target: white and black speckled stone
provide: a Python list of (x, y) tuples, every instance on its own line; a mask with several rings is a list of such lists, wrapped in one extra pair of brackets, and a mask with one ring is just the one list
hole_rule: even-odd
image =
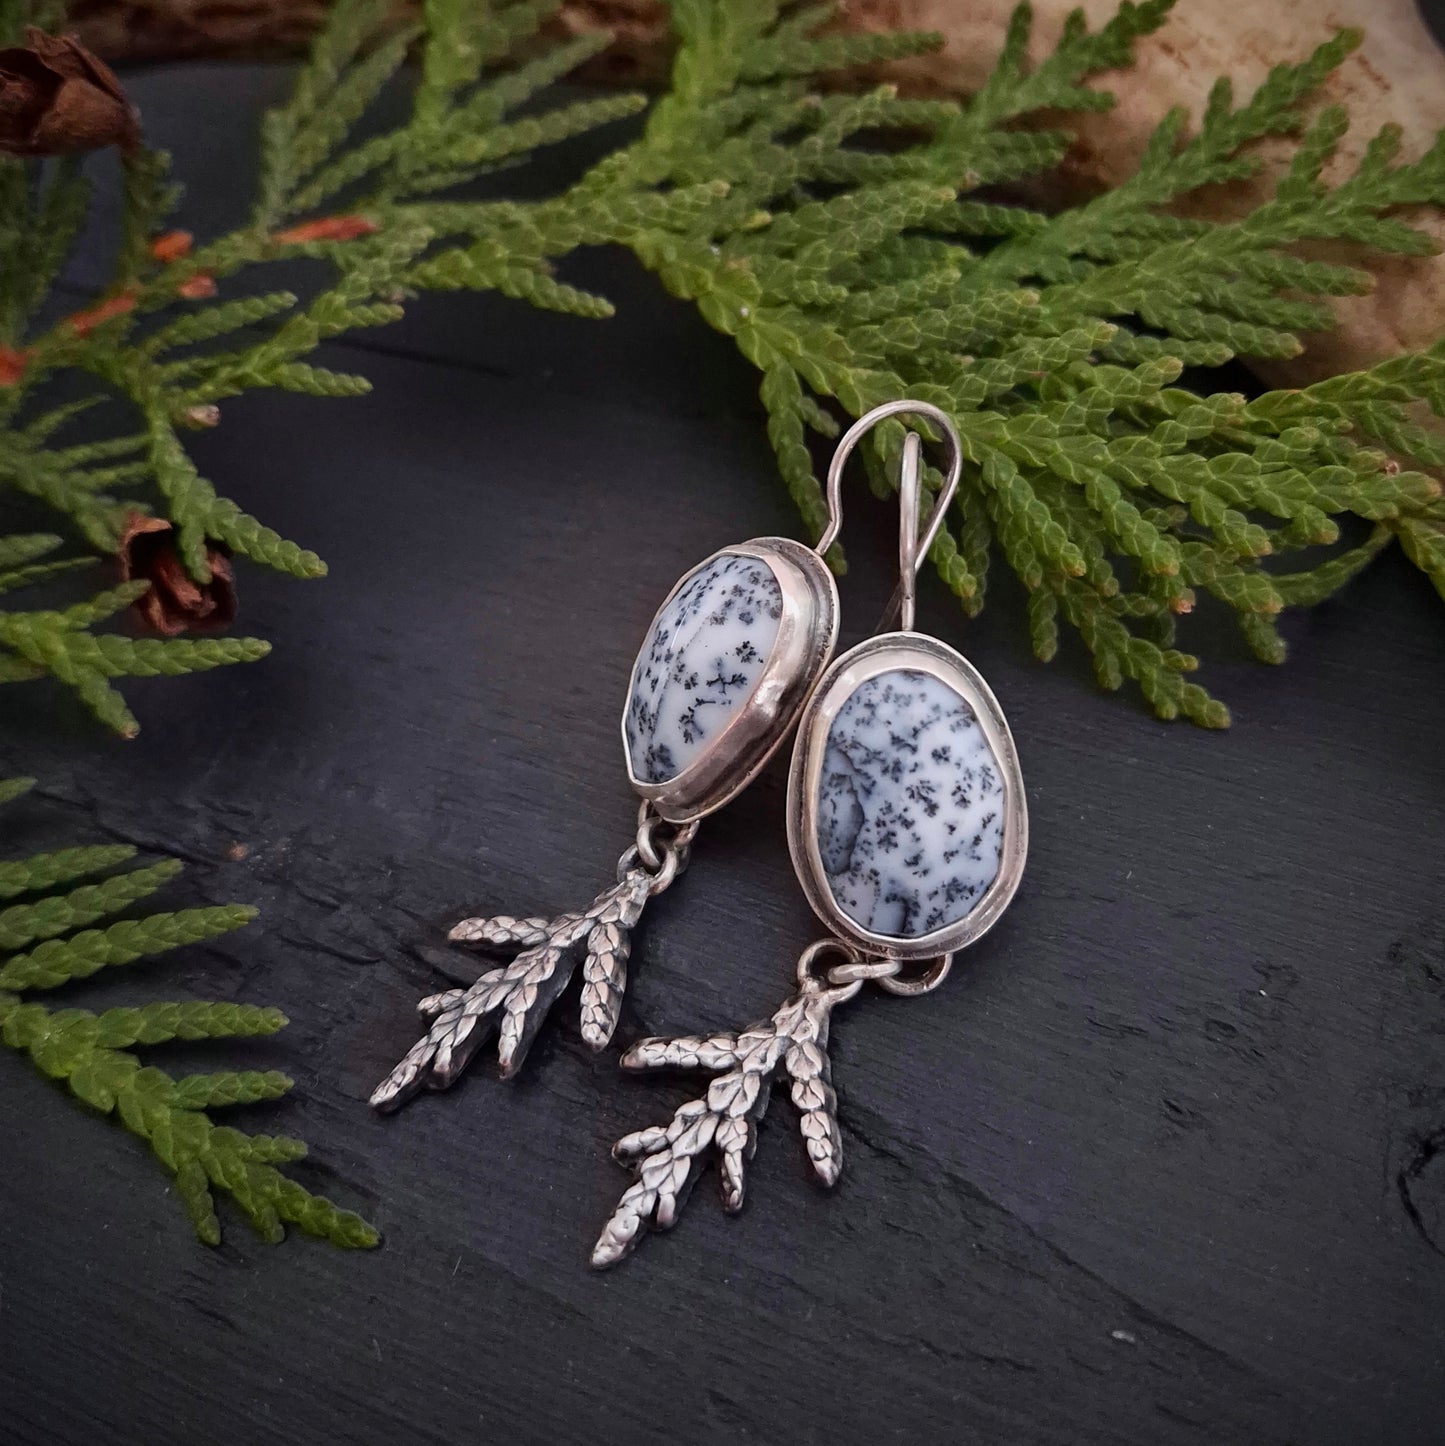
[(962, 919), (977, 904), (999, 872), (1003, 845), (1004, 788), (999, 764), (969, 704), (942, 681), (919, 670), (896, 670), (874, 676), (858, 686), (835, 715), (828, 736), (817, 792), (818, 847), (834, 901), (845, 916), (872, 933), (903, 939), (916, 938)]
[(705, 750), (755, 688), (776, 639), (782, 611), (781, 588), (771, 568), (763, 560), (729, 552), (704, 563), (688, 577), (654, 623), (635, 664), (626, 720), (626, 734), (633, 777), (655, 785), (675, 778)]

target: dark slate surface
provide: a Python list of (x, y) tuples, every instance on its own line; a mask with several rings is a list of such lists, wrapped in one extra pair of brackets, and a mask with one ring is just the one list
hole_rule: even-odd
[[(413, 1001), (439, 979), (423, 955), (463, 911), (548, 911), (590, 899), (632, 827), (616, 725), (633, 651), (658, 600), (682, 570), (727, 541), (797, 527), (770, 466), (749, 368), (695, 318), (614, 257), (582, 265), (622, 306), (614, 323), (573, 322), (491, 299), (431, 299), (401, 327), (330, 357), (375, 379), (370, 401), (246, 398), (196, 448), (221, 488), (331, 561), (324, 584), (244, 572), (242, 621), (277, 644), (264, 665), (132, 689), (146, 729), (135, 744), (109, 742), (55, 694), (8, 689), (0, 766), (43, 776), (5, 847), (111, 837), (181, 853), (193, 865), (175, 900), (254, 899), (263, 918), (245, 933), (76, 993), (90, 1003), (187, 992), (281, 1003), (294, 1023), (277, 1041), (195, 1056), (287, 1068), (300, 1090), (249, 1120), (313, 1142), (306, 1178), (378, 1219), (385, 1248), (353, 1257), (298, 1239), (267, 1249), (229, 1212), (221, 1249), (199, 1247), (141, 1146), (84, 1115), (13, 1056), (0, 1062), (0, 1436), (8, 1443), (555, 1442), (1438, 1443), (1445, 1306), (1445, 913), (1439, 886), (1445, 812), (1439, 601), (1395, 558), (1290, 630), (1295, 656), (1283, 671), (1229, 661), (1208, 672), (1238, 718), (1228, 735), (1162, 725), (1093, 689), (1076, 652), (1049, 669), (1030, 662), (1011, 592), (972, 625), (927, 581), (920, 623), (965, 647), (996, 688), (1018, 736), (1034, 825), (1029, 873), (1012, 911), (940, 993), (923, 1001), (868, 999), (839, 1014), (834, 1049), (848, 1168), (831, 1197), (808, 1182), (786, 1101), (766, 1121), (746, 1213), (725, 1218), (705, 1180), (678, 1229), (605, 1278), (588, 1273), (585, 1252), (625, 1180), (605, 1152), (618, 1133), (664, 1117), (686, 1086), (626, 1080), (581, 1047), (568, 998), (516, 1084), (500, 1085), (480, 1063), (457, 1089), (378, 1120), (365, 1095), (414, 1037)], [(776, 1005), (798, 948), (819, 932), (793, 883), (784, 846), (780, 768), (704, 830), (693, 870), (642, 926), (622, 1035), (744, 1022)], [(136, 85), (154, 135), (177, 150), (200, 230), (235, 215), (248, 191), (250, 102), (279, 84), (273, 71), (153, 71)], [(891, 515), (854, 502), (845, 629), (863, 633), (890, 591)]]

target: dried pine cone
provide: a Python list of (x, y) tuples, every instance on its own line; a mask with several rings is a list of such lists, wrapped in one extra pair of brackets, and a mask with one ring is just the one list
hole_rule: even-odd
[(167, 520), (132, 512), (124, 525), (118, 544), (118, 561), (121, 580), (146, 579), (151, 587), (134, 605), (134, 611), (144, 630), (165, 636), (222, 630), (235, 620), (237, 603), (229, 560), (215, 547), (207, 548), (207, 562), (212, 574), (209, 583), (198, 584), (188, 574), (176, 547), (172, 524)]
[(0, 152), (16, 156), (42, 157), (77, 153), (115, 144), (128, 152), (140, 142), (138, 115), (111, 70), (70, 36), (54, 37), (32, 27), (26, 31), (27, 44), (0, 49)]

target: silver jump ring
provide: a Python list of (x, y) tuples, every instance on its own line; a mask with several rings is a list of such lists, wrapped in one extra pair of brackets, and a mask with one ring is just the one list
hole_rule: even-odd
[[(796, 968), (796, 981), (803, 990), (816, 991), (833, 984), (830, 973), (817, 974), (813, 972), (812, 966), (816, 960), (830, 953), (841, 953), (852, 963), (862, 963), (865, 957), (854, 945), (836, 937), (828, 937), (812, 943), (799, 955)], [(862, 987), (862, 980), (837, 986), (838, 1001), (842, 1002), (856, 994)]]
[(660, 869), (648, 870), (651, 876), (648, 886), (648, 893), (655, 896), (666, 890), (672, 884), (684, 865), (685, 860), (681, 851), (669, 845), (665, 847)]
[[(635, 847), (644, 865), (650, 870), (655, 871), (663, 867), (669, 853), (679, 853), (685, 863), (698, 827), (696, 820), (680, 825), (672, 825), (660, 815), (652, 811), (650, 804), (644, 802), (639, 809)], [(675, 830), (671, 838), (659, 839), (659, 829), (670, 827)]]
[(915, 997), (929, 993), (943, 983), (950, 971), (955, 957), (951, 952), (937, 957), (923, 974), (904, 978), (896, 975), (889, 977), (879, 977), (876, 982), (886, 991), (902, 997)]
[(691, 849), (698, 827), (698, 821), (694, 820), (677, 828), (671, 840), (663, 845), (666, 852), (677, 858), (679, 869), (686, 868), (690, 860)]
[(644, 866), (654, 872), (662, 866), (666, 848), (659, 848), (651, 829), (639, 829), (635, 847)]
[[(645, 803), (640, 807), (636, 842), (619, 858), (618, 875), (620, 881), (630, 869), (639, 866), (650, 875), (649, 892), (654, 895), (667, 889), (689, 862), (691, 846), (698, 827), (696, 819), (682, 825), (672, 826)], [(672, 838), (658, 838), (662, 826), (675, 827)]]
[(625, 881), (629, 873), (635, 869), (640, 869), (648, 878), (648, 891), (650, 896), (655, 896), (671, 886), (688, 861), (687, 851), (667, 844), (655, 869), (647, 866), (636, 845), (629, 846), (619, 858), (616, 873), (619, 883)]
[(886, 958), (861, 959), (835, 966), (828, 971), (827, 978), (832, 985), (844, 985), (856, 982), (876, 981), (883, 982), (897, 975), (902, 966), (898, 959)]
[(648, 869), (654, 871), (662, 867), (663, 855), (658, 846), (656, 835), (657, 828), (663, 821), (659, 815), (651, 811), (647, 803), (643, 803), (639, 809), (636, 837), (636, 848), (643, 863)]

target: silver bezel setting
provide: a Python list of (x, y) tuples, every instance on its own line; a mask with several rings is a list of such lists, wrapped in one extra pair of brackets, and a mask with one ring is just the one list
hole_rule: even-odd
[(814, 551), (788, 538), (765, 537), (722, 548), (681, 576), (655, 613), (642, 646), (681, 587), (701, 568), (724, 556), (742, 556), (762, 561), (777, 579), (783, 608), (773, 646), (748, 698), (738, 705), (729, 721), (692, 762), (669, 780), (655, 784), (636, 777), (627, 731), (636, 665), (631, 674), (621, 722), (622, 741), (630, 782), (635, 792), (671, 823), (685, 823), (701, 818), (726, 804), (756, 776), (787, 736), (813, 685), (836, 645), (839, 609), (836, 585), (825, 563)]
[[(896, 632), (867, 639), (841, 656), (828, 668), (804, 708), (789, 776), (787, 811), (788, 843), (796, 874), (811, 907), (829, 930), (871, 954), (904, 960), (926, 959), (953, 952), (974, 942), (996, 923), (1018, 888), (1026, 859), (1028, 827), (1026, 800), (1015, 745), (1001, 707), (979, 672), (955, 650), (934, 638), (915, 632)], [(843, 913), (834, 899), (818, 845), (817, 793), (828, 738), (837, 712), (860, 685), (877, 675), (903, 669), (929, 674), (964, 699), (973, 711), (1001, 770), (1004, 795), (1002, 852), (997, 876), (965, 917), (918, 938), (902, 938), (869, 932)]]

